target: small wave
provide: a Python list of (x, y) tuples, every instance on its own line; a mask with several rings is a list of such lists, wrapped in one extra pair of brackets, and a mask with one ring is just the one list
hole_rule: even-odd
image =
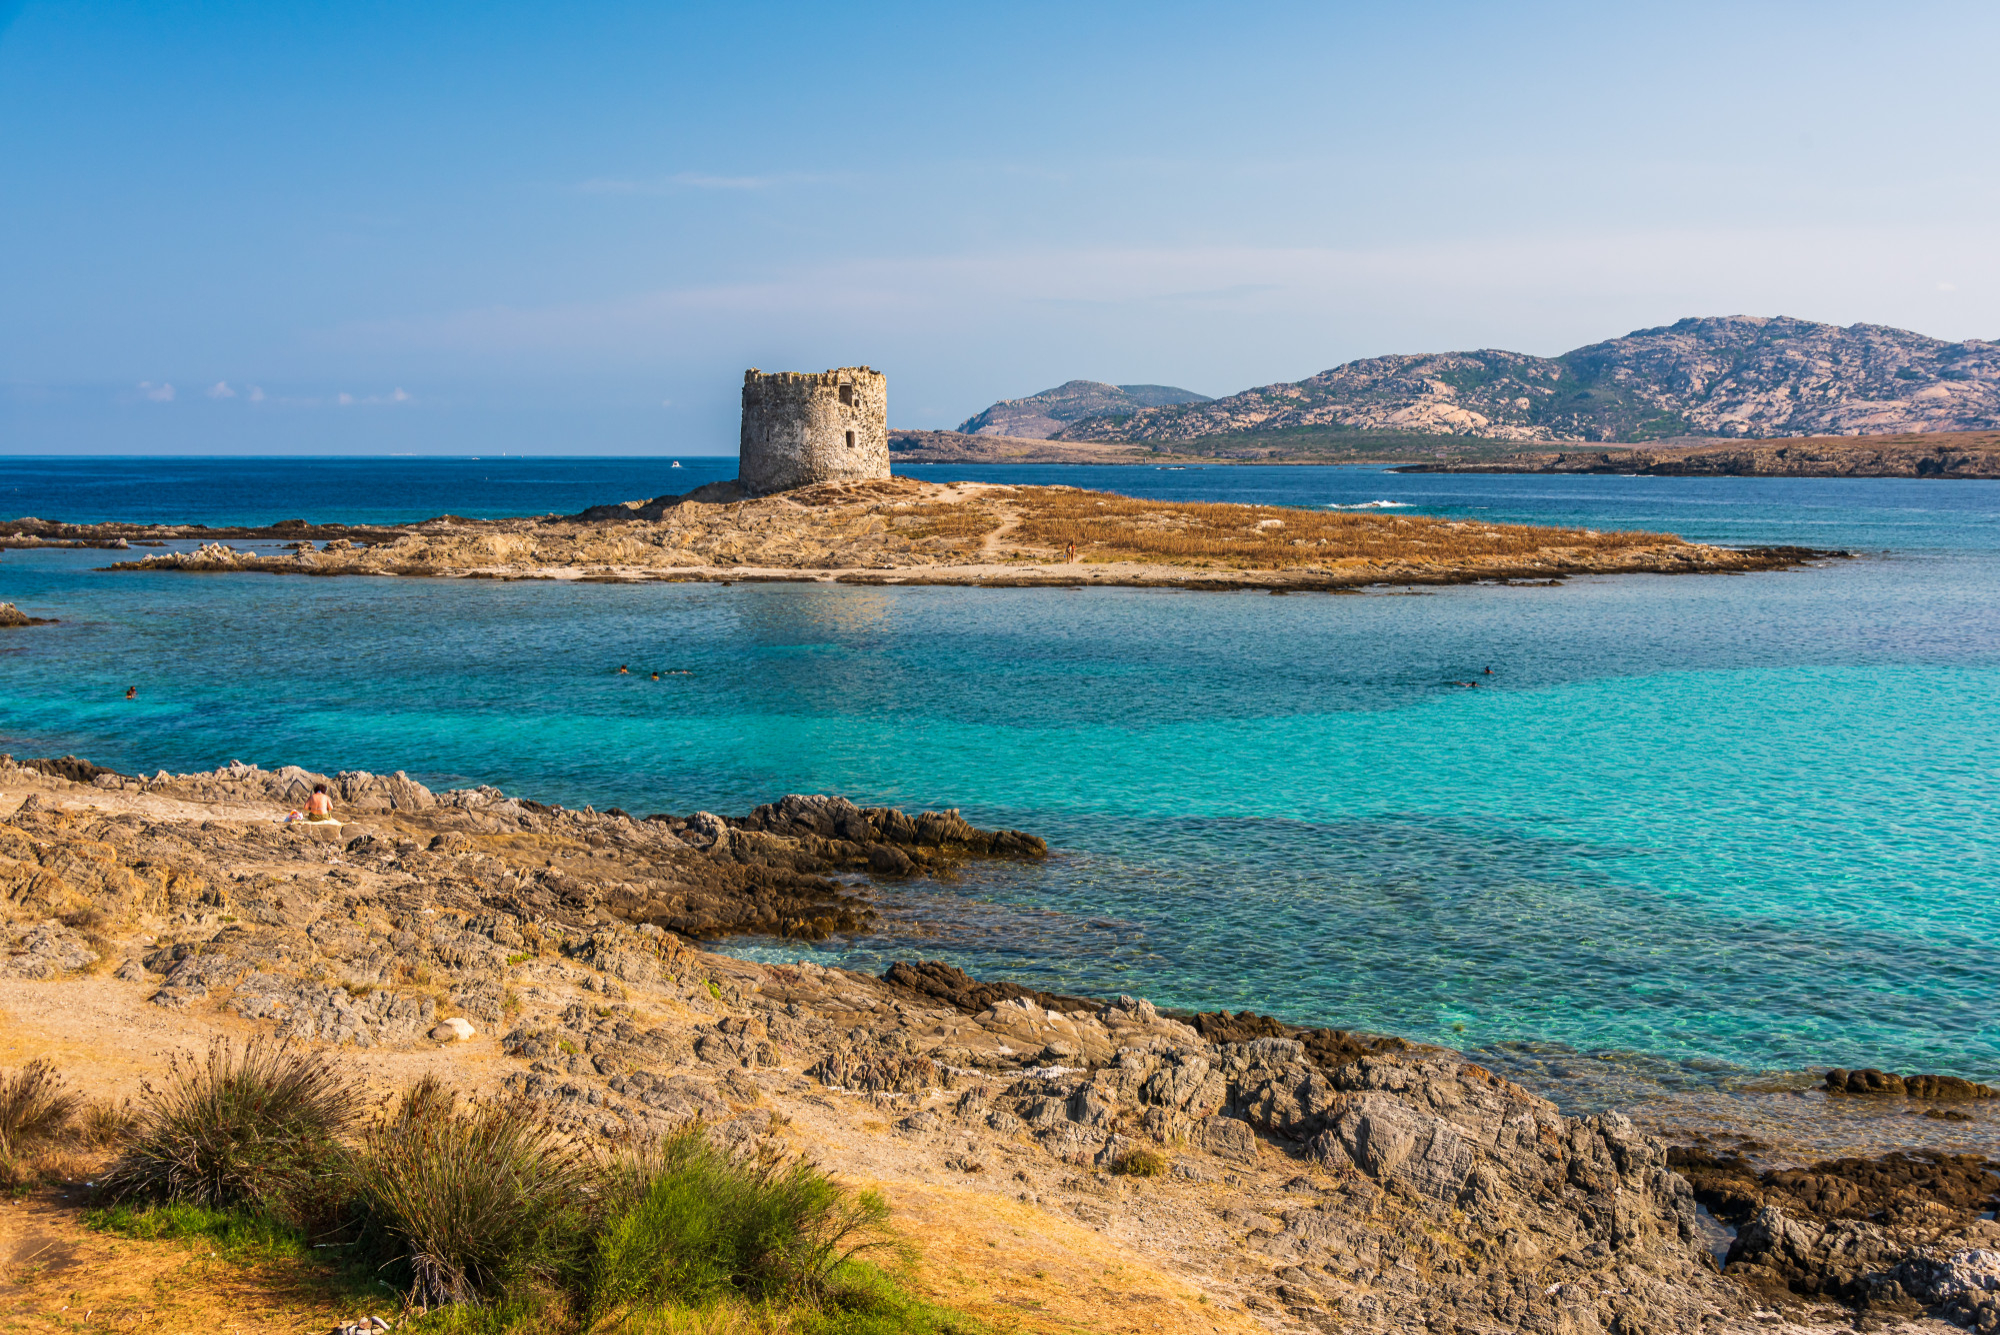
[(1413, 503), (1399, 502), (1384, 499), (1348, 505), (1328, 504), (1326, 508), (1338, 510), (1362, 510), (1400, 508), (1410, 508)]

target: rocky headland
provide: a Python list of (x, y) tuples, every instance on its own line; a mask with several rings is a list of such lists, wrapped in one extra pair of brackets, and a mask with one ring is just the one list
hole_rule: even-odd
[[(42, 541), (201, 543), (114, 564), (111, 570), (535, 579), (761, 581), (1049, 587), (1112, 586), (1338, 592), (1374, 586), (1506, 582), (1545, 584), (1588, 574), (1744, 572), (1787, 568), (1837, 554), (1792, 547), (1722, 548), (1655, 533), (1569, 529), (1264, 506), (1147, 501), (1071, 488), (888, 480), (823, 484), (747, 499), (733, 483), (713, 484), (687, 494), (592, 508), (574, 516), (480, 521), (447, 516), (400, 528), (355, 532), (298, 521), (225, 539), (215, 531), (173, 526), (0, 523), (0, 541), (11, 529)], [(262, 551), (229, 545), (245, 539), (265, 544)]]
[[(703, 948), (730, 934), (801, 938), (865, 929), (871, 896), (914, 874), (946, 878), (970, 859), (1045, 857), (1032, 834), (976, 829), (948, 810), (915, 814), (793, 794), (741, 817), (562, 810), (482, 787), (437, 794), (404, 776), (231, 765), (206, 773), (127, 776), (72, 758), (0, 765), (0, 902), (7, 918), (0, 967), (0, 1060), (55, 1055), (92, 1090), (123, 1091), (210, 1034), (275, 1033), (386, 1081), (424, 1072), (540, 1107), (578, 1137), (627, 1137), (701, 1117), (725, 1142), (779, 1144), (884, 1190), (929, 1235), (986, 1234), (988, 1242), (954, 1255), (993, 1313), (1087, 1329), (1636, 1332), (1999, 1326), (1995, 1163), (1934, 1153), (1783, 1165), (1704, 1141), (1671, 1147), (1614, 1112), (1580, 1118), (1446, 1050), (1248, 1014), (1167, 1015), (1141, 999), (1058, 996), (910, 960), (877, 977), (805, 963), (757, 964)], [(1838, 1097), (1985, 1108), (1981, 1087), (1841, 1070)], [(318, 781), (336, 793), (340, 827), (283, 820)], [(1031, 1274), (1008, 1257), (1043, 1238), (1060, 1244)]]
[(1087, 441), (1057, 442), (1038, 437), (1021, 437), (991, 433), (973, 434), (960, 431), (902, 429), (889, 433), (889, 451), (895, 464), (951, 463), (956, 464), (1152, 464), (1160, 462), (1153, 452), (1138, 446)]
[(999, 401), (961, 424), (957, 432), (977, 436), (1047, 439), (1076, 421), (1113, 415), (1127, 414), (1147, 408), (1211, 401), (1207, 396), (1176, 387), (1146, 384), (1118, 385), (1086, 380), (1072, 380), (1056, 387), (1017, 399)]
[(1690, 477), (1715, 476), (1968, 479), (2000, 480), (2000, 431), (1820, 437), (1751, 443), (1725, 443), (1669, 448), (1526, 452), (1487, 461), (1410, 464), (1395, 471), (1454, 473), (1582, 473)]

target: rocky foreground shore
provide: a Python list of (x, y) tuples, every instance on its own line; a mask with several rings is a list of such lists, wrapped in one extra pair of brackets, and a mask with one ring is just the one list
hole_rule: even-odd
[[(726, 1141), (778, 1140), (860, 1179), (952, 1191), (957, 1215), (1084, 1228), (1109, 1252), (1197, 1288), (1216, 1328), (1337, 1331), (1622, 1332), (1959, 1325), (2000, 1329), (1996, 1166), (1968, 1156), (1900, 1156), (1772, 1169), (1712, 1149), (1667, 1147), (1613, 1112), (1581, 1119), (1445, 1050), (1248, 1015), (1168, 1016), (1142, 999), (1058, 997), (910, 960), (877, 977), (807, 964), (754, 964), (700, 948), (732, 932), (807, 939), (866, 926), (870, 883), (911, 875), (946, 876), (972, 858), (1046, 856), (1033, 835), (975, 829), (953, 812), (909, 813), (796, 794), (740, 817), (561, 810), (483, 788), (434, 793), (404, 776), (231, 766), (203, 774), (124, 776), (72, 759), (0, 765), (0, 897), (8, 915), (0, 987), (16, 1053), (39, 1042), (109, 1088), (152, 1070), (160, 1043), (261, 1028), (365, 1062), (443, 1061), (456, 1082), (535, 1101), (580, 1135), (620, 1137), (703, 1117)], [(321, 780), (334, 791), (342, 828), (282, 822)], [(1885, 1077), (1839, 1072), (1854, 1097), (1892, 1097)], [(1972, 1085), (1925, 1096), (1980, 1098)]]
[(573, 515), (484, 521), (444, 516), (413, 525), (362, 530), (292, 520), (266, 529), (212, 530), (186, 525), (71, 525), (35, 520), (0, 521), (0, 546), (143, 546), (198, 541), (198, 547), (156, 552), (110, 566), (110, 570), (627, 581), (762, 581), (1058, 587), (1110, 586), (1343, 592), (1379, 585), (1429, 585), (1480, 582), (1547, 584), (1582, 574), (1738, 572), (1785, 569), (1835, 554), (1787, 546), (1737, 549), (1690, 543), (1668, 534), (1569, 529), (1264, 506), (1147, 501), (1065, 487), (1011, 487), (979, 483), (935, 484), (895, 477), (879, 481), (824, 484), (748, 499), (731, 483), (713, 484), (690, 493), (595, 507)]

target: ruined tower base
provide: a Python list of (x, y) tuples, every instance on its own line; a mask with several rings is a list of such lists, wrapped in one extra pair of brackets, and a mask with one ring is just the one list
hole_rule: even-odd
[(753, 368), (745, 373), (740, 440), (739, 483), (750, 494), (765, 494), (827, 481), (881, 479), (891, 476), (887, 437), (886, 377), (866, 367), (844, 367), (820, 373), (763, 373)]

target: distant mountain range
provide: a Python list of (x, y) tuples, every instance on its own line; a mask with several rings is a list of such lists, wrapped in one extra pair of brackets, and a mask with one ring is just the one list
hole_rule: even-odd
[(1028, 398), (1001, 402), (963, 424), (962, 432), (1071, 441), (1111, 441), (1153, 445), (1280, 433), (1301, 444), (1354, 433), (1474, 437), (1494, 441), (1642, 441), (1678, 437), (1752, 438), (2000, 429), (2000, 344), (1976, 340), (1953, 343), (1878, 325), (1837, 326), (1796, 319), (1738, 316), (1684, 320), (1546, 358), (1499, 350), (1385, 356), (1351, 362), (1295, 383), (1273, 384), (1217, 399), (1159, 386), (1115, 386), (1079, 380)]
[(1000, 401), (960, 425), (959, 433), (1046, 440), (1078, 420), (1105, 416), (1127, 416), (1147, 408), (1209, 402), (1208, 397), (1179, 388), (1151, 384), (1117, 385), (1085, 380), (1072, 380), (1058, 387), (1019, 399)]

